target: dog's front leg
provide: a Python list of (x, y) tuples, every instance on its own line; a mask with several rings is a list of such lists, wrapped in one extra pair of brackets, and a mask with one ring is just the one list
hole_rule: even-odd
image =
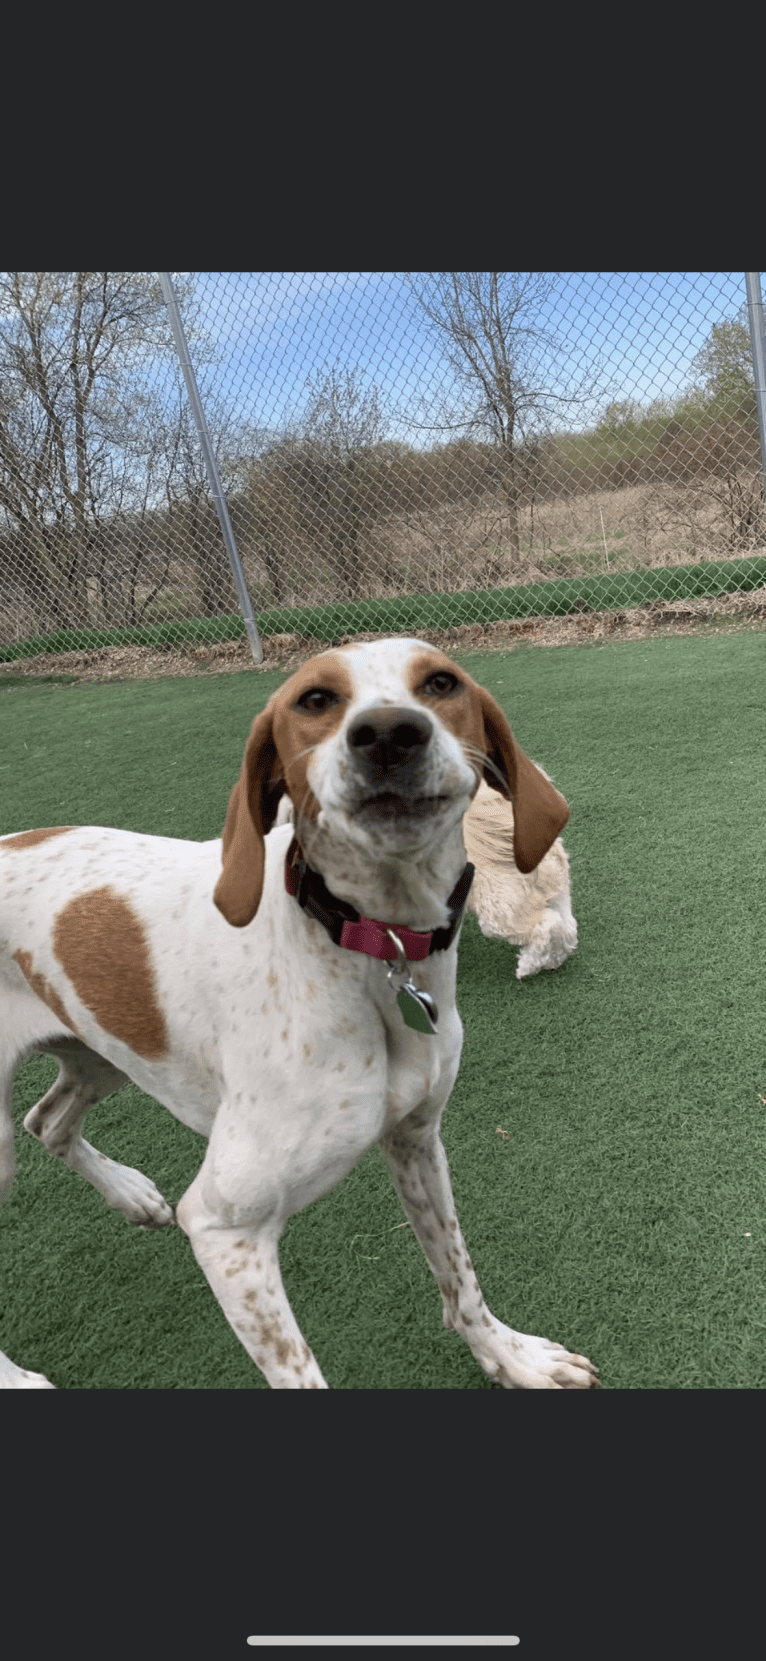
[(189, 1238), (197, 1260), (234, 1331), (273, 1389), (327, 1388), (326, 1382), (291, 1310), (282, 1281), (278, 1256), (278, 1230), (272, 1223), (225, 1226), (205, 1204), (203, 1196), (203, 1175), (201, 1171), (176, 1208), (177, 1222)]
[(588, 1360), (547, 1340), (517, 1333), (495, 1318), (486, 1306), (457, 1220), (446, 1155), (439, 1133), (439, 1112), (430, 1105), (416, 1109), (381, 1140), (381, 1146), (409, 1221), (423, 1249), (442, 1292), (445, 1325), (453, 1328), (465, 1339), (485, 1373), (504, 1388), (586, 1388), (599, 1386), (596, 1370)]

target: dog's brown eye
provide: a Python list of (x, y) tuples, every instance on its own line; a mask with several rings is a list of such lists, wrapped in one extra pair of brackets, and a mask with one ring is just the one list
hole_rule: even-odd
[(313, 688), (304, 693), (299, 699), (297, 706), (313, 713), (321, 713), (339, 701), (339, 695), (334, 691), (323, 688)]
[(424, 684), (423, 691), (436, 696), (445, 696), (454, 690), (461, 684), (456, 676), (446, 671), (440, 671), (430, 675)]

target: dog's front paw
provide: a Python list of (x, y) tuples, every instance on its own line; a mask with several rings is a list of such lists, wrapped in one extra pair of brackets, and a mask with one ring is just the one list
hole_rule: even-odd
[(579, 1389), (600, 1388), (598, 1370), (586, 1357), (570, 1352), (557, 1343), (541, 1338), (517, 1333), (495, 1321), (492, 1331), (474, 1352), (484, 1370), (494, 1383), (509, 1389)]
[(44, 1375), (18, 1367), (3, 1355), (0, 1359), (0, 1389), (56, 1389)]

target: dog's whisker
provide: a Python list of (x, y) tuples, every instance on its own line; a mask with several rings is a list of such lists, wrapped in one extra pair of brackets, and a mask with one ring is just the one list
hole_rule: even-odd
[(303, 750), (296, 752), (285, 766), (285, 772), (286, 774), (300, 761), (314, 753), (318, 747), (317, 743), (305, 747)]
[(469, 763), (477, 773), (480, 779), (487, 769), (497, 778), (502, 793), (508, 800), (512, 799), (510, 788), (506, 777), (488, 755), (469, 742), (464, 740), (462, 746), (464, 752)]

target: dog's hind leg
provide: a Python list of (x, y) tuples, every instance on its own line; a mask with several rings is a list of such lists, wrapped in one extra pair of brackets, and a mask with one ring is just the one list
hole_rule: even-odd
[(40, 1047), (55, 1056), (59, 1063), (59, 1074), (53, 1086), (29, 1112), (24, 1119), (25, 1128), (51, 1152), (84, 1177), (101, 1193), (109, 1205), (122, 1211), (132, 1222), (145, 1226), (162, 1226), (174, 1222), (173, 1211), (151, 1181), (140, 1172), (112, 1160), (85, 1141), (80, 1132), (80, 1125), (86, 1114), (99, 1100), (129, 1082), (124, 1074), (77, 1039), (55, 1040)]

